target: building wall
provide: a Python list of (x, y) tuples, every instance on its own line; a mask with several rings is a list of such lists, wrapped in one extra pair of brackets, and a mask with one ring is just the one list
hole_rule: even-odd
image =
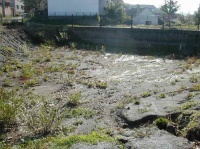
[(22, 1), (23, 0), (15, 0), (15, 13), (18, 14), (25, 12), (24, 11), (24, 5)]
[[(5, 16), (13, 16), (14, 14), (14, 8), (13, 10), (10, 6), (6, 6), (5, 9)], [(0, 6), (0, 14), (2, 14), (2, 6)]]
[(151, 21), (151, 24), (156, 25), (158, 25), (158, 17), (152, 13), (149, 9), (144, 9), (143, 11), (138, 14), (138, 15), (133, 18), (133, 24), (137, 25), (142, 24), (144, 24), (145, 26), (146, 22), (147, 21)]
[(99, 0), (99, 14), (101, 15), (105, 15), (105, 9), (107, 5), (108, 1), (109, 0)]
[(48, 16), (59, 16), (74, 15), (94, 15), (99, 14), (99, 0), (48, 0)]

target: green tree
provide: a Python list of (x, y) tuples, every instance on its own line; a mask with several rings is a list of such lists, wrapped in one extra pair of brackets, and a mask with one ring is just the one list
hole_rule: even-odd
[(115, 24), (123, 23), (126, 20), (127, 16), (125, 12), (125, 6), (123, 0), (113, 0), (109, 1), (106, 8), (105, 7), (106, 13), (106, 22), (112, 23)]
[(199, 10), (194, 13), (194, 19), (195, 25), (199, 26), (198, 27), (198, 31), (199, 30), (200, 18), (200, 7)]
[(24, 2), (24, 4), (26, 12), (30, 12), (29, 11), (34, 9), (35, 11), (42, 10), (43, 10), (47, 8), (47, 0), (23, 0)]
[(168, 1), (167, 0), (165, 4), (161, 6), (161, 10), (168, 14), (175, 14), (178, 10), (180, 8), (180, 4), (179, 6), (177, 1), (169, 0)]
[(171, 0), (167, 0), (165, 4), (161, 6), (161, 10), (167, 14), (168, 14), (169, 22), (169, 27), (170, 25), (170, 15), (172, 15), (176, 13), (180, 7), (180, 6), (177, 1)]

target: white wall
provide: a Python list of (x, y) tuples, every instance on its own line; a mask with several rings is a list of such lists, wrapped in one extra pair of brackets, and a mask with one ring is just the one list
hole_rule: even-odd
[(108, 0), (99, 0), (99, 14), (101, 15), (105, 15), (105, 9), (107, 6)]
[[(24, 4), (22, 0), (15, 0), (15, 10), (16, 14), (21, 13), (25, 12), (24, 11)], [(23, 8), (23, 9), (22, 10), (22, 8)]]
[(146, 21), (152, 21), (150, 22), (154, 25), (157, 25), (158, 23), (158, 17), (152, 13), (149, 9), (144, 9), (143, 11), (139, 13), (136, 17), (133, 18), (133, 24), (137, 25), (141, 24), (145, 24)]
[(99, 14), (99, 0), (48, 0), (48, 16), (57, 16), (74, 15), (92, 15)]

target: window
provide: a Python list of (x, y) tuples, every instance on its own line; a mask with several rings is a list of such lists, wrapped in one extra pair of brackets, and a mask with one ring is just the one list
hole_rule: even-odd
[(16, 5), (16, 8), (19, 9), (19, 5)]
[(22, 11), (24, 8), (24, 6), (22, 4), (21, 7)]

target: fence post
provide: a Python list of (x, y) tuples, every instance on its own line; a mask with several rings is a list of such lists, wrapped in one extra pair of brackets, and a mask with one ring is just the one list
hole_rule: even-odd
[(198, 30), (199, 32), (200, 26), (200, 16), (198, 16), (198, 28), (197, 26)]
[(99, 15), (100, 18), (99, 23), (100, 29), (102, 26), (102, 17), (103, 16)]
[(133, 28), (133, 13), (131, 16), (131, 28)]
[(165, 22), (165, 20), (164, 22), (165, 17), (163, 13), (163, 25), (162, 29), (164, 30), (164, 26)]
[(24, 16), (22, 14), (22, 26), (24, 23)]
[(74, 20), (73, 13), (72, 16), (72, 28), (73, 26)]

